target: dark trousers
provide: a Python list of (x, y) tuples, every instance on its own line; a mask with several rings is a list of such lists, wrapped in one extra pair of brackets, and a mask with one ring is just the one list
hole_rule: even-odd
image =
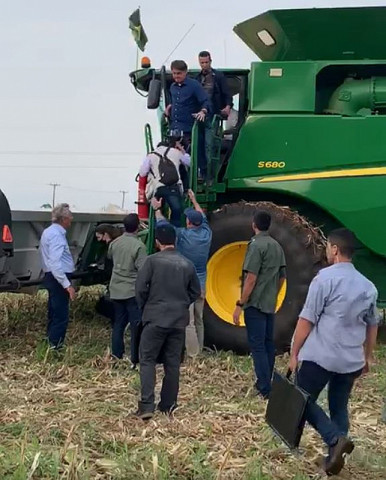
[(139, 361), (138, 346), (137, 336), (139, 328), (139, 324), (141, 320), (141, 314), (136, 301), (135, 296), (131, 298), (122, 300), (113, 300), (114, 310), (114, 317), (112, 331), (112, 355), (117, 358), (121, 359), (125, 351), (124, 336), (126, 328), (130, 323), (131, 340), (130, 344), (131, 348), (131, 362), (136, 365)]
[[(349, 399), (355, 380), (360, 376), (362, 369), (355, 372), (344, 374), (333, 373), (326, 370), (313, 362), (307, 361), (303, 361), (297, 375), (297, 385), (310, 394), (310, 400), (307, 406), (305, 414), (305, 418), (318, 432), (328, 446), (334, 445), (340, 436), (347, 436), (349, 428), (348, 403)], [(316, 402), (320, 393), (328, 383), (328, 398), (330, 418)]]
[(271, 388), (271, 383), (275, 360), (275, 350), (273, 338), (274, 322), (274, 314), (263, 313), (255, 307), (250, 307), (244, 310), (244, 316), (248, 340), (254, 364), (256, 379), (256, 386), (258, 391), (265, 397), (269, 395)]
[(154, 195), (158, 199), (163, 198), (168, 205), (171, 211), (170, 219), (170, 223), (177, 228), (181, 228), (182, 204), (182, 197), (180, 189), (178, 185), (173, 186), (169, 186), (159, 187)]
[(140, 344), (140, 368), (141, 390), (141, 400), (138, 407), (142, 411), (154, 411), (155, 405), (155, 397), (154, 392), (156, 380), (156, 365), (161, 353), (163, 361), (165, 375), (163, 380), (159, 406), (161, 410), (169, 410), (177, 403), (177, 399), (179, 388), (179, 380), (181, 357), (181, 353), (184, 345), (185, 335), (185, 328), (165, 328), (149, 323), (144, 326), (142, 333)]
[[(69, 295), (62, 285), (58, 283), (54, 276), (50, 273), (46, 273), (45, 275), (43, 284), (48, 291), (48, 312), (47, 335), (50, 345), (55, 348), (62, 346), (64, 342), (69, 320)], [(70, 279), (70, 275), (66, 274), (69, 279)]]

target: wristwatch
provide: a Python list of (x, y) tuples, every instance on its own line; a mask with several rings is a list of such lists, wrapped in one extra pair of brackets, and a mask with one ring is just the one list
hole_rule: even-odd
[(237, 299), (236, 306), (241, 307), (245, 306), (243, 305), (245, 304), (240, 302), (242, 301), (238, 300)]

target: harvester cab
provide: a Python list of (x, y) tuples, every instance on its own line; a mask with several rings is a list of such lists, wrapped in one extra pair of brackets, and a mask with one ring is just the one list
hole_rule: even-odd
[[(200, 126), (197, 122), (193, 127), (190, 151), (191, 155), (191, 167), (189, 171), (189, 187), (198, 195), (199, 201), (205, 203), (209, 200), (215, 200), (217, 192), (224, 191), (223, 179), (233, 146), (235, 144), (240, 127), (244, 121), (247, 113), (248, 70), (239, 70), (224, 70), (230, 92), (232, 96), (234, 105), (228, 122), (216, 115), (212, 121), (212, 148), (210, 158), (208, 158), (208, 169), (212, 174), (213, 178), (210, 183), (199, 183), (197, 177), (198, 138)], [(159, 70), (152, 69), (147, 62), (146, 68), (131, 73), (130, 78), (135, 89), (142, 95), (147, 94), (147, 108), (157, 110), (160, 123), (161, 140), (166, 140), (170, 131), (168, 119), (164, 114), (165, 108), (170, 102), (170, 87), (173, 81), (171, 73), (163, 67)], [(139, 183), (138, 194), (138, 211), (141, 219), (149, 219), (149, 209), (144, 194), (146, 184), (144, 179), (138, 178)], [(146, 149), (148, 153), (153, 149), (152, 133), (149, 125), (145, 125), (145, 137)], [(195, 79), (199, 71), (190, 71), (188, 75)]]

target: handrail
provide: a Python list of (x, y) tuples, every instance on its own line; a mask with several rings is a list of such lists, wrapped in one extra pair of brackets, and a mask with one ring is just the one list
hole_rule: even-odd
[(150, 123), (146, 123), (144, 128), (145, 138), (146, 147), (147, 153), (149, 153), (154, 150), (152, 135)]
[(198, 133), (199, 135), (198, 128), (198, 123), (199, 122), (195, 121), (192, 129), (191, 144), (191, 156), (189, 174), (189, 187), (193, 192), (197, 193), (197, 187), (198, 165), (198, 139), (199, 141)]
[(146, 241), (146, 247), (148, 256), (154, 252), (155, 230), (155, 216), (153, 207), (150, 204), (149, 213), (148, 234)]
[[(217, 177), (219, 151), (221, 148), (221, 143), (216, 145), (215, 142), (221, 142), (222, 134), (222, 117), (216, 114), (213, 117), (211, 124), (211, 151), (208, 160), (207, 170), (209, 174), (209, 178), (214, 184)], [(208, 181), (206, 187), (207, 193), (209, 190), (209, 186)], [(213, 160), (215, 160), (217, 164), (213, 165)], [(216, 151), (214, 154), (214, 147), (216, 147)]]
[[(153, 253), (154, 244), (155, 226), (155, 218), (154, 211), (151, 205), (149, 207), (148, 231), (148, 233), (146, 240), (146, 245), (147, 253), (149, 254)], [(147, 123), (144, 128), (146, 148), (148, 154), (154, 150), (154, 148), (152, 136), (151, 127), (149, 123)]]

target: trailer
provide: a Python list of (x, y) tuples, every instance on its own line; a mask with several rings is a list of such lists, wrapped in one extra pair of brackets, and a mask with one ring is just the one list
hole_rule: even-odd
[[(0, 254), (0, 292), (27, 292), (32, 293), (38, 289), (42, 282), (44, 274), (43, 274), (38, 250), (42, 231), (51, 224), (51, 211), (11, 211), (5, 195), (0, 191), (0, 229), (1, 233)], [(122, 225), (123, 214), (73, 213), (74, 218), (70, 229), (67, 234), (69, 245), (76, 267), (73, 277), (77, 285), (89, 285), (108, 282), (108, 278), (104, 268), (103, 258), (106, 254), (106, 245), (95, 240), (95, 229), (98, 224), (105, 223)]]

